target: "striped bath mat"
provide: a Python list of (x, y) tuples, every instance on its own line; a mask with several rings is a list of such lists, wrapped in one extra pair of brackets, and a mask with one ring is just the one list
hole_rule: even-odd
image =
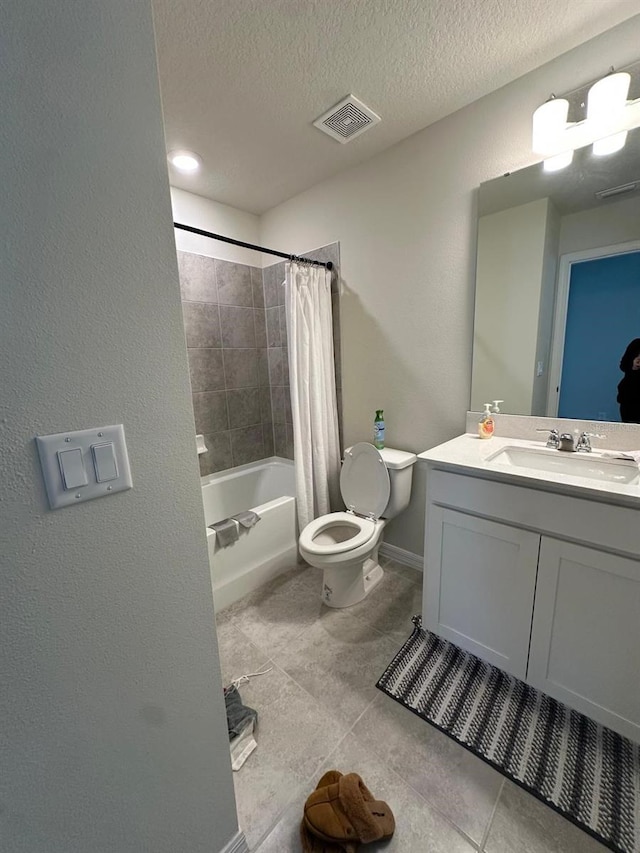
[(454, 645), (422, 629), (419, 617), (414, 617), (414, 631), (375, 685), (391, 697), (448, 735), (611, 849), (620, 853), (640, 853), (640, 750), (639, 746)]

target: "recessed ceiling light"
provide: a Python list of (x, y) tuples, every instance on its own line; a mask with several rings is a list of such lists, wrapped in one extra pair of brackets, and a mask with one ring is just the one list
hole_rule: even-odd
[(193, 152), (186, 150), (174, 150), (169, 153), (168, 158), (169, 162), (179, 171), (185, 173), (194, 173), (199, 170), (202, 162), (200, 157)]

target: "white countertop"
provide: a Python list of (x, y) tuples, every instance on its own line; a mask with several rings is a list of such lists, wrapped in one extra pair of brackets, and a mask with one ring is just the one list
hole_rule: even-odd
[(630, 484), (594, 479), (587, 477), (539, 470), (490, 459), (504, 447), (528, 448), (548, 453), (592, 458), (594, 462), (599, 458), (611, 459), (615, 452), (593, 450), (591, 454), (571, 454), (545, 447), (545, 443), (541, 442), (494, 436), (490, 439), (481, 439), (475, 434), (465, 434), (417, 455), (418, 459), (428, 463), (434, 468), (469, 473), (535, 488), (567, 493), (576, 496), (630, 506), (640, 506), (640, 483)]

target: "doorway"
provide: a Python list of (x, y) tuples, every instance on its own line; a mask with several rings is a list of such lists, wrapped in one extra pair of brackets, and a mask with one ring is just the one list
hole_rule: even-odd
[(629, 341), (640, 336), (640, 243), (635, 242), (617, 246), (589, 250), (561, 258), (556, 314), (548, 415), (589, 420), (620, 421), (619, 409), (616, 401), (617, 385), (622, 377), (619, 368), (620, 359)]

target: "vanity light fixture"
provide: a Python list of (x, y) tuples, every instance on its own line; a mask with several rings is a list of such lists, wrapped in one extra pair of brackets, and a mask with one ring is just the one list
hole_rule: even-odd
[(571, 164), (573, 157), (573, 151), (570, 150), (554, 156), (547, 158), (543, 161), (543, 167), (545, 172), (554, 172), (562, 169)]
[(200, 169), (202, 162), (200, 156), (191, 151), (183, 149), (171, 151), (168, 155), (168, 160), (175, 169), (185, 174), (192, 174), (196, 172)]
[(594, 156), (602, 156), (620, 150), (625, 144), (628, 131), (640, 125), (640, 99), (627, 100), (631, 77), (628, 72), (613, 72), (593, 84), (588, 93), (585, 119), (577, 122), (568, 122), (569, 100), (553, 96), (533, 113), (532, 151), (545, 157), (544, 166), (545, 171), (554, 171), (570, 164), (575, 150), (592, 144)]
[(608, 130), (612, 127), (619, 127), (624, 114), (630, 82), (630, 75), (624, 72), (611, 74), (595, 83), (589, 90), (587, 102), (587, 120), (596, 128), (602, 127), (602, 134), (593, 144), (593, 155), (605, 155), (621, 149), (626, 141), (627, 131), (618, 132), (611, 135)]

